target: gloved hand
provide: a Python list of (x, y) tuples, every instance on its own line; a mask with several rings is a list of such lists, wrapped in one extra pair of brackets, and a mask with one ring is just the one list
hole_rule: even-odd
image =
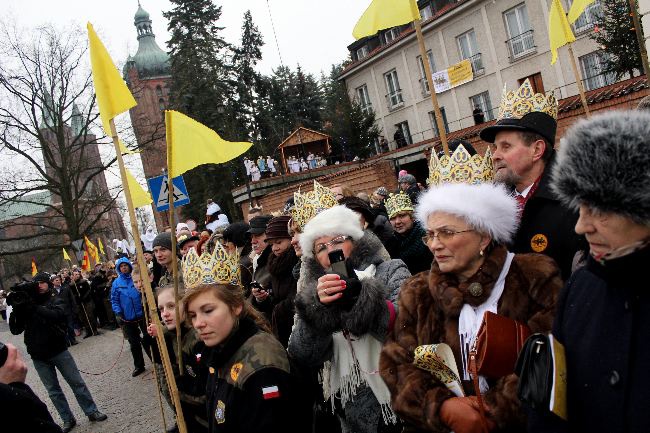
[[(455, 433), (482, 433), (484, 432), (477, 399), (474, 395), (469, 397), (453, 397), (445, 401), (441, 407), (439, 412), (441, 420)], [(487, 420), (488, 430), (491, 431), (495, 429), (496, 425), (488, 416)]]

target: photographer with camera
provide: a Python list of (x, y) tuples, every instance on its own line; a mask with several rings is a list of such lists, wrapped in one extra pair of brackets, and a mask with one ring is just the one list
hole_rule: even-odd
[(2, 426), (7, 431), (29, 433), (61, 433), (61, 429), (54, 421), (46, 406), (25, 382), (27, 371), (27, 366), (20, 353), (16, 347), (10, 344), (5, 345), (0, 342), (0, 406), (5, 413), (11, 414), (11, 416), (3, 417)]
[(58, 381), (56, 370), (60, 373), (69, 385), (82, 409), (91, 421), (103, 421), (108, 417), (99, 411), (85, 383), (80, 374), (73, 357), (67, 349), (66, 338), (66, 319), (61, 299), (53, 292), (49, 274), (40, 271), (31, 282), (23, 282), (11, 288), (6, 301), (13, 309), (9, 322), (11, 333), (17, 335), (24, 332), (24, 340), (27, 350), (33, 361), (36, 370), (63, 422), (63, 432), (69, 432), (76, 425), (76, 421)]

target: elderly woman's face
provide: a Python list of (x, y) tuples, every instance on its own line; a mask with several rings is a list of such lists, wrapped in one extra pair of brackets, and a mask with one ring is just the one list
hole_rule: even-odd
[(484, 260), (480, 253), (490, 242), (490, 238), (475, 231), (461, 218), (442, 212), (435, 212), (428, 217), (426, 228), (428, 239), (426, 243), (438, 265), (441, 272), (455, 274), (463, 280), (468, 278), (476, 272)]
[(612, 251), (644, 240), (650, 239), (650, 227), (641, 225), (626, 217), (619, 214), (611, 213), (599, 213), (584, 204), (580, 206), (579, 218), (575, 228), (576, 233), (584, 235), (589, 245), (592, 256), (599, 258)]
[(345, 236), (341, 235), (336, 235), (334, 236), (325, 236), (318, 238), (314, 241), (314, 255), (319, 264), (325, 269), (330, 267), (329, 252), (336, 250), (342, 250), (345, 258), (349, 257), (353, 249), (353, 242)]

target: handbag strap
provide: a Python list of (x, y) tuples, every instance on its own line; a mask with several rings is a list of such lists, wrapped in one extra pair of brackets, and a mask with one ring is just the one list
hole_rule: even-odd
[(479, 411), (482, 425), (484, 433), (489, 433), (489, 430), (487, 422), (486, 413), (481, 392), (479, 382), (479, 376), (477, 371), (476, 358), (476, 352), (472, 351), (470, 354), (470, 360), (469, 365), (474, 389), (477, 399), (479, 407)]

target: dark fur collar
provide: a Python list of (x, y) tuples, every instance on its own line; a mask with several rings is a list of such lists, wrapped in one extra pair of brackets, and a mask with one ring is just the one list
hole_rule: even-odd
[(290, 248), (279, 256), (274, 255), (276, 254), (271, 253), (269, 257), (268, 264), (269, 273), (276, 277), (284, 277), (290, 275), (293, 268), (298, 261), (294, 248), (290, 246)]

